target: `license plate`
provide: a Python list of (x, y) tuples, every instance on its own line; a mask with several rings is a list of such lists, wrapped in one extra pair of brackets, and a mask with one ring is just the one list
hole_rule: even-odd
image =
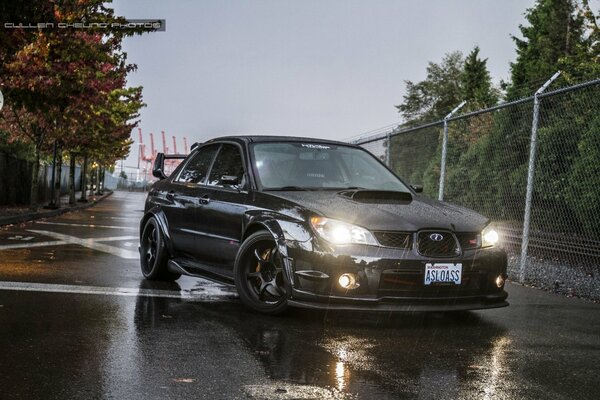
[(425, 270), (424, 285), (428, 285), (436, 283), (451, 283), (459, 285), (461, 284), (462, 274), (462, 263), (425, 263)]

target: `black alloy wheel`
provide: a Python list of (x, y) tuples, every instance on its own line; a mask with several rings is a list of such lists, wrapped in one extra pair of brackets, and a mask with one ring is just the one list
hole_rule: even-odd
[(166, 269), (169, 257), (166, 249), (160, 227), (155, 217), (151, 217), (146, 223), (141, 236), (140, 257), (141, 268), (143, 276), (147, 279), (156, 280), (173, 281), (178, 279), (182, 275), (170, 272)]
[(283, 261), (274, 239), (269, 232), (261, 231), (253, 234), (246, 239), (239, 249), (235, 264), (235, 282), (237, 290), (243, 303), (254, 310), (267, 314), (279, 314), (287, 309), (287, 300), (288, 296), (283, 269)]

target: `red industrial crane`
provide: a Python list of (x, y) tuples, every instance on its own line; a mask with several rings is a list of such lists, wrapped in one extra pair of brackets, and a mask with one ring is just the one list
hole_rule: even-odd
[(144, 160), (144, 148), (142, 132), (141, 128), (138, 128), (139, 138), (139, 159), (140, 161)]
[(161, 131), (162, 136), (163, 152), (164, 154), (168, 154), (168, 148), (166, 144), (165, 131), (163, 131), (165, 130)]
[[(150, 154), (147, 156), (145, 152), (146, 148), (146, 144), (144, 144), (143, 139), (142, 129), (138, 127), (139, 142), (139, 146), (138, 169), (140, 169), (144, 177), (147, 177), (152, 168), (157, 154), (157, 150), (155, 147), (154, 138), (154, 134), (150, 132)], [(181, 160), (166, 160), (165, 165), (168, 172), (174, 170)], [(167, 144), (165, 131), (161, 131), (162, 139), (162, 149), (163, 153), (168, 154), (170, 149)], [(173, 146), (172, 150), (174, 154), (180, 154), (177, 150), (177, 140), (175, 134), (172, 136)], [(186, 136), (183, 140), (185, 155), (189, 150)]]
[(156, 157), (157, 151), (155, 149), (154, 142), (154, 138), (153, 133), (150, 133), (151, 149), (151, 155), (154, 160)]
[(152, 133), (150, 134), (151, 140), (151, 154), (148, 156), (145, 155), (145, 145), (143, 142), (142, 128), (138, 128), (140, 144), (139, 142), (140, 149), (140, 153), (139, 156), (141, 161), (152, 162), (153, 162), (155, 156), (154, 151), (154, 145), (153, 140)]

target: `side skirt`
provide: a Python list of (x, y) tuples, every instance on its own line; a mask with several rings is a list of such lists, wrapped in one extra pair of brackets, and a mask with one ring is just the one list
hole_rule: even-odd
[(168, 270), (171, 272), (209, 280), (219, 283), (229, 285), (234, 285), (233, 277), (218, 273), (214, 271), (216, 268), (211, 266), (207, 266), (184, 259), (170, 259), (168, 262)]

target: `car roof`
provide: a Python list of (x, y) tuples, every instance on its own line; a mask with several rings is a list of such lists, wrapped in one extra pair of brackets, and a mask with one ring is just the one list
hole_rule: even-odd
[(228, 136), (220, 137), (208, 140), (206, 143), (222, 141), (226, 140), (238, 142), (252, 143), (271, 142), (304, 142), (317, 143), (355, 147), (353, 144), (345, 142), (322, 139), (303, 137), (280, 136), (254, 135), (243, 135), (241, 136)]

